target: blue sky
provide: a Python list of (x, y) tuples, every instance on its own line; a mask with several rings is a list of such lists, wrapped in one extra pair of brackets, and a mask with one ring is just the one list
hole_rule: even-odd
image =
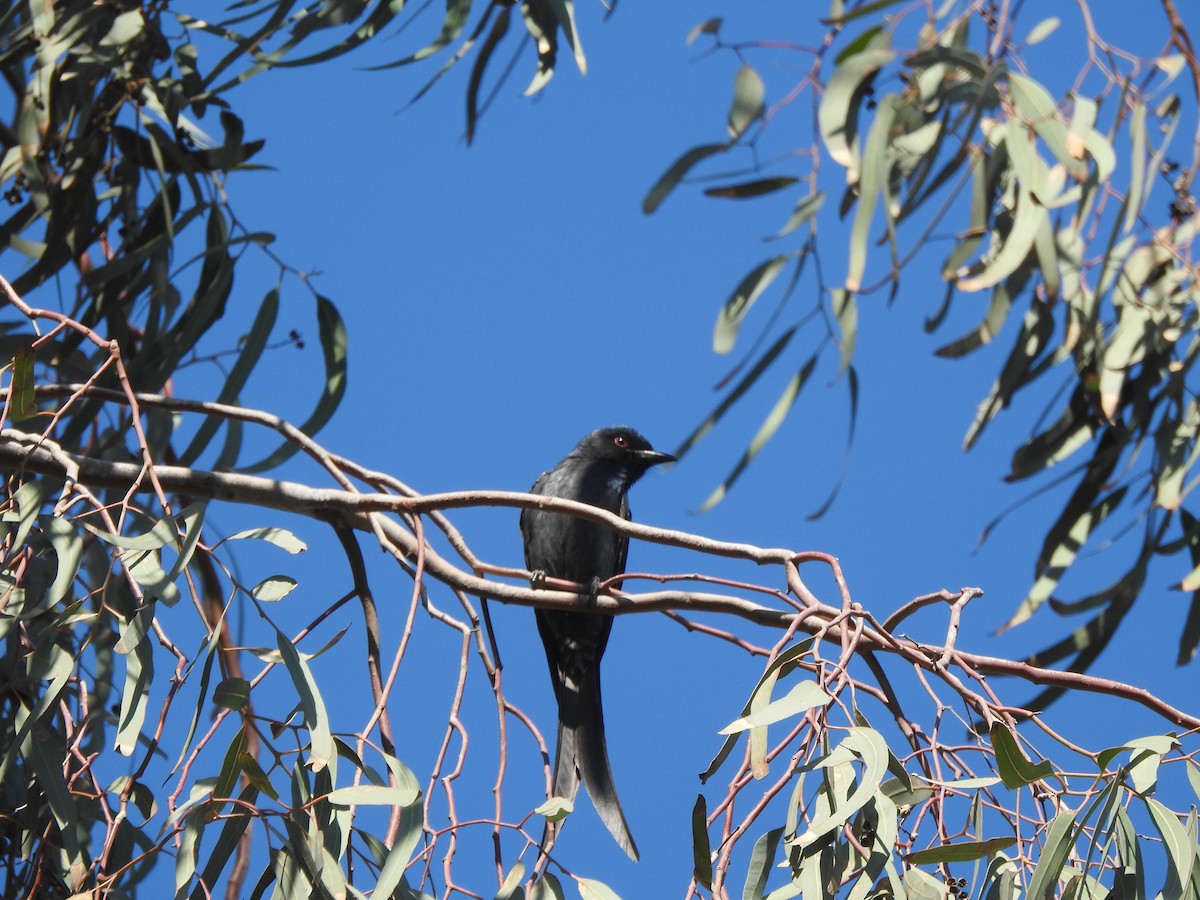
[[(747, 270), (772, 252), (761, 240), (784, 223), (796, 197), (786, 192), (742, 204), (709, 199), (685, 185), (650, 218), (641, 214), (641, 198), (669, 163), (690, 146), (722, 140), (737, 58), (684, 47), (684, 37), (699, 20), (722, 13), (730, 38), (820, 40), (813, 6), (777, 1), (738, 5), (623, 2), (607, 23), (598, 4), (581, 4), (580, 21), (590, 72), (581, 78), (564, 53), (550, 87), (533, 101), (519, 96), (533, 65), (524, 58), (468, 147), (463, 140), (465, 65), (416, 104), (406, 106), (440, 61), (381, 73), (361, 70), (406, 54), (439, 24), (434, 8), (402, 35), (383, 38), (349, 60), (258, 77), (230, 96), (250, 135), (267, 137), (259, 162), (274, 168), (230, 177), (230, 202), (247, 227), (276, 232), (274, 251), (296, 269), (321, 271), (314, 284), (345, 316), (352, 360), (343, 408), (319, 439), (332, 450), (396, 475), (423, 492), (479, 487), (522, 490), (595, 426), (627, 422), (664, 450), (674, 448), (718, 401), (711, 389), (732, 362), (711, 353), (712, 324), (721, 303)], [(960, 298), (950, 322), (932, 336), (921, 327), (942, 301), (938, 271), (945, 246), (907, 270), (895, 304), (879, 293), (860, 299), (858, 431), (844, 488), (828, 516), (811, 522), (842, 467), (848, 424), (846, 385), (826, 358), (778, 435), (722, 504), (702, 517), (694, 512), (730, 468), (803, 354), (792, 355), (683, 463), (645, 478), (631, 498), (637, 520), (721, 538), (838, 555), (855, 599), (881, 618), (916, 595), (974, 584), (987, 593), (968, 610), (961, 646), (996, 655), (1019, 655), (1043, 646), (1077, 625), (1042, 611), (1032, 624), (992, 639), (1030, 585), (1034, 557), (1063, 490), (1026, 506), (974, 553), (982, 527), (1028, 488), (1001, 484), (1012, 449), (1027, 435), (1051, 387), (1015, 405), (968, 456), (960, 451), (963, 435), (1013, 340), (1013, 322), (990, 347), (963, 361), (936, 360), (931, 352), (979, 321), (981, 297)], [(605, 701), (616, 782), (644, 860), (628, 864), (584, 801), (559, 845), (566, 859), (630, 897), (679, 891), (690, 873), (689, 816), (700, 772), (719, 745), (716, 732), (736, 716), (762, 665), (652, 614), (619, 619), (605, 664)], [(1171, 666), (1188, 596), (1166, 589), (1187, 571), (1184, 561), (1156, 566), (1128, 625), (1095, 667), (1096, 673), (1144, 684), (1180, 706), (1193, 704), (1195, 673)], [(302, 421), (319, 361), (309, 297), (294, 281), (286, 287), (280, 325), (309, 333), (307, 350), (276, 350), (243, 402)], [(551, 736), (555, 712), (530, 610), (493, 606), (509, 695)], [(297, 576), (300, 590), (272, 611), (295, 627), (348, 587), (330, 532), (300, 522), (312, 550), (300, 562), (252, 560)], [(458, 656), (445, 635), (424, 620), (392, 715), (423, 722)], [(1125, 707), (1115, 734), (1109, 705), (1072, 701), (1051, 713), (1064, 732), (1093, 747), (1167, 728)], [(492, 509), (455, 516), (476, 552), (499, 564), (521, 564), (516, 512)], [(676, 552), (637, 544), (630, 553), (631, 570), (736, 570)], [(773, 102), (793, 84), (808, 57), (751, 52)], [(350, 654), (315, 662), (327, 698), (366, 694), (362, 673), (342, 671)], [(370, 551), (379, 602), (402, 616), (410, 583)], [(1116, 568), (1103, 556), (1087, 560), (1063, 587), (1070, 597), (1105, 583)], [(535, 761), (527, 744), (509, 810), (537, 804)], [(1079, 30), (1074, 6), (1055, 3), (1065, 25), (1043, 50), (1071, 58)], [(491, 740), (487, 688), (476, 671), (468, 706), (478, 715), (477, 746)], [(905, 626), (915, 638), (941, 642), (945, 612), (935, 608)], [(234, 294), (256, 303), (274, 279), (265, 264), (259, 275), (241, 274)], [(417, 726), (401, 750), (421, 779), (431, 750)], [(484, 766), (466, 776), (484, 810), (490, 810), (490, 771)], [(1116, 40), (1162, 30), (1158, 18), (1119, 23)], [(826, 280), (836, 284), (846, 261), (831, 242), (823, 259)], [(826, 601), (835, 600), (830, 580), (816, 568), (802, 572)], [(349, 611), (328, 632), (354, 622), (346, 640), (361, 648), (361, 627)], [(1021, 703), (1032, 691), (1003, 683), (1008, 700)], [(207, 375), (200, 370), (180, 390), (203, 391)], [(806, 309), (815, 289), (810, 279), (795, 304)], [(293, 462), (287, 477), (317, 477)]]

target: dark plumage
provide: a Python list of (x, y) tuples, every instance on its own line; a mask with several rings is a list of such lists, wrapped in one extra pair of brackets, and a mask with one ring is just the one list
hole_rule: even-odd
[[(553, 795), (574, 800), (581, 777), (603, 822), (621, 847), (634, 861), (639, 858), (613, 784), (604, 735), (599, 666), (612, 626), (612, 615), (589, 612), (537, 610), (536, 620), (545, 649), (559, 712)], [(620, 427), (599, 429), (585, 437), (570, 454), (534, 482), (531, 493), (583, 502), (630, 519), (627, 490), (652, 466), (674, 460), (671, 455), (655, 451), (644, 437), (630, 428)], [(597, 523), (558, 513), (527, 509), (520, 514), (526, 564), (532, 573), (578, 582), (588, 590), (582, 597), (594, 603), (599, 584), (625, 571), (628, 539)]]

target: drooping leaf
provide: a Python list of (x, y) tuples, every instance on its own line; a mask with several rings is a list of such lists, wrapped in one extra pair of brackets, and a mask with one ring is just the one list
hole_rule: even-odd
[[(346, 389), (347, 369), (347, 335), (343, 320), (332, 302), (321, 295), (316, 295), (316, 308), (320, 340), (324, 361), (325, 384), (315, 408), (307, 420), (299, 427), (302, 432), (311, 436), (324, 427), (338, 407)], [(299, 446), (291, 441), (286, 441), (264, 459), (241, 470), (247, 473), (254, 473), (271, 469), (281, 464), (300, 450)]]
[(839, 332), (838, 341), (841, 359), (838, 375), (844, 374), (850, 367), (852, 361), (857, 338), (858, 320), (856, 297), (853, 292), (841, 289), (833, 289), (831, 293), (834, 318), (837, 323)]
[(336, 752), (329, 726), (329, 720), (323, 698), (307, 664), (289, 639), (281, 632), (277, 632), (277, 646), (298, 695), (310, 736), (310, 746), (308, 756), (308, 765), (314, 773), (321, 772), (335, 760)]
[(732, 350), (742, 323), (746, 315), (759, 297), (773, 282), (789, 260), (789, 256), (783, 255), (768, 259), (760, 264), (743, 278), (722, 308), (714, 327), (713, 344), (714, 353), (727, 354)]
[(848, 734), (827, 758), (829, 760), (847, 752), (860, 759), (863, 765), (862, 775), (844, 798), (838, 797), (832, 790), (829, 795), (829, 808), (814, 815), (804, 832), (796, 836), (796, 843), (802, 847), (810, 846), (834, 829), (849, 821), (876, 793), (887, 770), (888, 750), (882, 735), (870, 728), (856, 727), (848, 730)]
[(1041, 848), (1041, 853), (1028, 889), (1027, 897), (1043, 899), (1051, 897), (1074, 844), (1078, 811), (1063, 806), (1051, 822)]
[(800, 198), (786, 224), (778, 233), (772, 236), (772, 240), (784, 237), (803, 225), (818, 214), (823, 205), (825, 197), (824, 192), (818, 191), (812, 194), (806, 195)]
[(760, 900), (764, 895), (767, 880), (774, 865), (776, 852), (783, 833), (783, 827), (778, 827), (762, 834), (756, 841), (747, 868), (747, 873), (741, 900)]
[[(887, 189), (891, 164), (889, 149), (892, 125), (895, 120), (898, 101), (897, 95), (889, 94), (879, 102), (868, 135), (865, 151), (862, 156), (859, 180), (859, 196), (849, 240), (849, 256), (844, 287), (849, 294), (860, 290), (866, 265), (868, 244), (870, 240), (870, 230), (880, 195)], [(893, 272), (894, 279), (899, 273)]]
[(711, 850), (707, 827), (707, 806), (703, 794), (698, 794), (692, 813), (692, 828), (693, 860), (694, 864), (693, 875), (697, 883), (710, 890), (712, 885), (712, 865)]
[(675, 450), (674, 455), (680, 458), (701, 440), (724, 415), (746, 392), (770, 366), (788, 344), (797, 331), (794, 326), (783, 333), (757, 361), (750, 371), (746, 373), (719, 404)]
[(642, 208), (645, 214), (651, 214), (656, 210), (679, 182), (695, 165), (707, 157), (727, 150), (730, 145), (724, 143), (702, 145), (692, 148), (676, 160), (650, 189), (643, 200)]
[(722, 500), (728, 491), (749, 464), (753, 460), (782, 425), (797, 397), (816, 365), (817, 356), (813, 355), (788, 383), (751, 441), (747, 449), (724, 481), (709, 496), (701, 506), (700, 513), (709, 510)]
[[(767, 667), (742, 709), (742, 717), (746, 717), (754, 710), (761, 707), (755, 700), (761, 695), (768, 697), (777, 679), (789, 673), (795, 668), (796, 660), (812, 650), (813, 639), (809, 638), (793, 644), (777, 656)], [(705, 771), (698, 776), (703, 784), (713, 775), (728, 756), (738, 739), (736, 733), (726, 737), (718, 752)]]
[(1060, 116), (1054, 100), (1044, 87), (1032, 79), (1014, 72), (1008, 72), (1009, 91), (1015, 107), (1025, 124), (1031, 126), (1037, 134), (1046, 144), (1058, 162), (1062, 164), (1073, 179), (1081, 181), (1087, 177), (1087, 166), (1070, 152), (1066, 126)]
[(883, 32), (873, 43), (873, 47), (853, 56), (838, 66), (826, 85), (818, 111), (818, 122), (822, 138), (831, 157), (847, 170), (847, 183), (856, 184), (860, 178), (859, 163), (858, 114), (864, 91), (879, 70), (895, 58), (896, 53), (887, 46), (879, 46), (890, 42), (889, 32)]

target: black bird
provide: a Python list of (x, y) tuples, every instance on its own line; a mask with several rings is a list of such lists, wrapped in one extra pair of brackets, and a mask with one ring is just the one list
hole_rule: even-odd
[[(638, 853), (617, 797), (607, 753), (603, 720), (599, 666), (613, 624), (611, 614), (536, 609), (536, 621), (544, 645), (559, 711), (553, 794), (574, 801), (581, 777), (596, 809), (618, 844), (636, 862)], [(627, 491), (651, 466), (675, 460), (674, 456), (654, 450), (644, 437), (628, 427), (598, 429), (585, 437), (561, 462), (537, 479), (531, 493), (579, 501), (630, 519)], [(559, 513), (527, 509), (520, 516), (526, 564), (536, 580), (547, 576), (576, 582), (586, 588), (582, 598), (594, 604), (601, 583), (625, 571), (628, 539), (597, 523)]]

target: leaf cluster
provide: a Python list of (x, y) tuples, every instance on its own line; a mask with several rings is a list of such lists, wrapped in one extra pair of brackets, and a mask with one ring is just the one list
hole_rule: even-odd
[[(812, 61), (772, 108), (750, 59), (777, 51), (778, 45), (727, 41), (718, 20), (705, 21), (692, 35), (739, 59), (725, 142), (695, 146), (672, 163), (644, 199), (648, 213), (718, 156), (750, 157), (744, 180), (704, 190), (710, 196), (743, 201), (781, 191), (797, 193), (793, 214), (772, 240), (791, 243), (751, 269), (721, 307), (714, 330), (714, 352), (731, 354), (760, 299), (776, 295), (775, 308), (722, 384), (724, 398), (677, 450), (686, 453), (758, 386), (774, 379), (784, 386), (745, 451), (704, 505), (717, 504), (782, 425), (822, 356), (832, 352), (848, 389), (852, 441), (857, 408), (856, 334), (864, 297), (883, 291), (896, 302), (912, 268), (940, 270), (945, 298), (926, 322), (932, 332), (971, 309), (979, 324), (935, 351), (946, 359), (964, 358), (1006, 334), (1008, 349), (964, 436), (964, 450), (975, 446), (986, 428), (1024, 393), (1046, 404), (1031, 435), (1013, 450), (1007, 481), (1032, 483), (1031, 498), (1069, 481), (1075, 485), (1045, 530), (1030, 589), (1005, 626), (1023, 623), (1046, 604), (1061, 614), (1090, 613), (1086, 623), (1029, 659), (1085, 671), (1109, 642), (1143, 588), (1152, 558), (1188, 554), (1175, 579), (1193, 598), (1178, 644), (1178, 661), (1190, 661), (1200, 643), (1200, 536), (1187, 499), (1195, 484), (1200, 438), (1194, 371), (1200, 334), (1194, 249), (1200, 218), (1192, 192), (1200, 158), (1180, 161), (1172, 143), (1181, 124), (1194, 120), (1200, 67), (1179, 18), (1168, 15), (1167, 43), (1182, 50), (1144, 59), (1087, 32), (1081, 67), (1066, 90), (1048, 87), (1037, 76), (1040, 44), (1067, 41), (1053, 17), (1028, 26), (1017, 9), (996, 17), (986, 3), (898, 10), (895, 2), (835, 6), (824, 41), (786, 51)], [(1086, 546), (1102, 537), (1125, 538), (1124, 570), (1113, 583), (1067, 599), (1060, 586)], [(762, 149), (786, 120), (809, 138), (762, 162)], [(935, 262), (936, 238), (949, 235), (950, 251)], [(1057, 695), (1037, 697), (1035, 709)]]

